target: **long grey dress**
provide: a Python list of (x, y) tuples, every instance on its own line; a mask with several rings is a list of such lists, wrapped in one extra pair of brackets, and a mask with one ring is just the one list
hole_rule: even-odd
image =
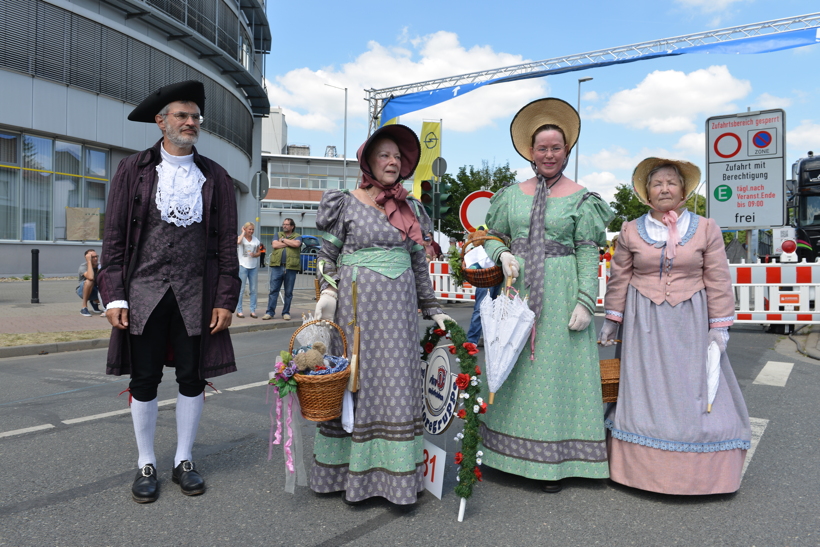
[[(412, 267), (394, 279), (360, 266), (357, 275), (357, 324), (361, 327), (359, 378), (353, 433), (349, 434), (343, 430), (340, 420), (320, 423), (314, 446), (314, 462), (311, 472), (311, 488), (319, 494), (343, 490), (347, 499), (354, 502), (380, 495), (395, 504), (413, 504), (423, 487), (423, 380), (420, 363), (418, 308), (426, 317), (441, 312), (431, 286), (423, 248), (409, 238), (403, 241), (400, 232), (388, 222), (385, 215), (344, 191), (327, 191), (322, 198), (317, 217), (317, 227), (327, 233), (318, 256), (325, 274), (338, 282), (338, 305), (334, 321), (343, 328), (349, 341), (353, 340), (352, 280), (354, 267), (340, 264), (340, 257), (362, 249), (377, 247), (386, 250), (402, 247), (411, 253)], [(421, 206), (413, 207), (420, 215), (422, 230), (426, 231), (431, 224)], [(320, 277), (323, 290), (329, 283)]]

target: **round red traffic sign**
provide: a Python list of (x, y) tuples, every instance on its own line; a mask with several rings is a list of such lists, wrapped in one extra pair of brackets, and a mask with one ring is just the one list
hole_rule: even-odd
[(464, 199), (459, 209), (459, 216), (462, 226), (469, 232), (475, 232), (476, 228), (485, 222), (485, 218), (490, 206), (490, 199), (495, 193), (485, 190), (480, 190), (471, 193)]
[[(742, 142), (739, 136), (734, 133), (728, 132), (722, 134), (718, 136), (714, 143), (713, 148), (716, 154), (722, 158), (730, 158), (738, 154), (742, 147)], [(736, 148), (728, 153), (721, 152), (719, 145), (724, 138), (735, 139), (736, 143)]]

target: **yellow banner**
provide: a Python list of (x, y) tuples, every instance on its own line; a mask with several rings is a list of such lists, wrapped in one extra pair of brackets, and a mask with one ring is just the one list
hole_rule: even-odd
[(423, 122), (420, 138), (421, 144), (421, 156), (420, 161), (414, 176), (413, 195), (418, 198), (421, 196), (421, 180), (433, 180), (432, 165), (433, 161), (440, 156), (441, 150), (441, 122)]

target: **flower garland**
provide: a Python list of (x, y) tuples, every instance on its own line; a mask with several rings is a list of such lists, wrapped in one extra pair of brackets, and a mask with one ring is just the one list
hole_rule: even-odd
[(466, 341), (466, 335), (459, 325), (449, 320), (444, 322), (448, 332), (429, 326), (420, 342), (422, 360), (426, 361), (443, 335), (454, 343), (447, 348), (456, 358), (460, 371), (456, 378), (456, 385), (461, 391), (459, 397), (462, 408), (456, 413), (457, 417), (464, 420), (463, 430), (456, 435), (455, 439), (461, 442), (461, 450), (455, 454), (455, 463), (460, 466), (458, 470), (458, 483), (454, 492), (461, 498), (469, 498), (472, 494), (473, 485), (482, 480), (480, 466), (483, 453), (477, 449), (480, 442), (478, 415), (486, 412), (487, 405), (480, 396), (481, 370), (477, 365), (475, 356), (478, 352), (476, 345)]

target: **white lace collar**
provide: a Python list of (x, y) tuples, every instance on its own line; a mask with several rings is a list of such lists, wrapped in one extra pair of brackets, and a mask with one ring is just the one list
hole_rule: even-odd
[(193, 161), (193, 153), (186, 156), (174, 156), (166, 152), (161, 143), (161, 153), (162, 161), (156, 166), (158, 177), (157, 189), (155, 199), (163, 221), (183, 227), (202, 221), (203, 205), (201, 190), (206, 178)]

